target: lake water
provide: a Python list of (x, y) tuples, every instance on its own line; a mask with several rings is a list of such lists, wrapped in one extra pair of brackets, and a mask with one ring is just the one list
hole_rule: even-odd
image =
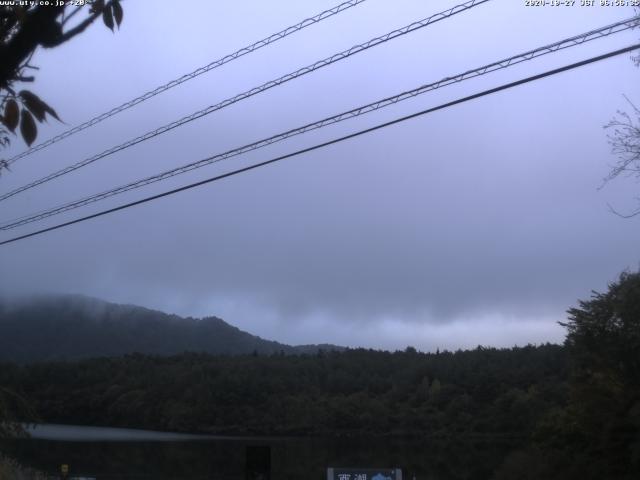
[(229, 437), (190, 435), (127, 429), (54, 425), (40, 425), (31, 430), (32, 438), (0, 442), (0, 451), (26, 465), (54, 474), (58, 472), (61, 464), (68, 464), (72, 475), (95, 477), (99, 480), (178, 480), (217, 480), (244, 479), (247, 447), (264, 445), (271, 448), (272, 479), (325, 479), (327, 466), (344, 467), (403, 468), (407, 479), (426, 480), (491, 479), (510, 451), (512, 442), (507, 439), (424, 441), (382, 438), (350, 439), (311, 438)]
[(203, 435), (195, 435), (178, 433), (131, 429), (100, 427), (65, 425), (49, 424), (42, 424), (38, 425), (27, 425), (26, 429), (32, 439), (41, 440), (53, 440), (69, 442), (98, 442), (123, 441), (127, 442), (148, 441), (175, 441), (204, 440), (227, 437), (219, 437)]

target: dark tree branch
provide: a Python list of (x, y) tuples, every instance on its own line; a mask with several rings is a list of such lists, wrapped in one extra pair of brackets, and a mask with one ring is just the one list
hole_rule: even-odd
[(39, 45), (47, 45), (56, 37), (61, 35), (61, 28), (55, 19), (64, 11), (64, 6), (48, 6), (44, 7), (38, 7), (28, 12), (22, 26), (10, 40), (4, 45), (0, 46), (0, 87), (5, 88), (9, 84), (19, 71), (21, 66)]
[[(0, 88), (5, 88), (11, 81), (16, 79), (27, 58), (40, 46), (51, 48), (62, 44), (83, 32), (101, 15), (104, 9), (111, 8), (111, 2), (107, 2), (104, 7), (93, 12), (79, 24), (63, 33), (62, 23), (57, 20), (64, 12), (65, 6), (39, 6), (28, 11), (24, 21), (13, 37), (9, 38), (6, 44), (0, 46)], [(80, 10), (76, 9), (65, 21)]]
[[(57, 46), (69, 40), (75, 36), (81, 33), (89, 26), (100, 16), (102, 15), (103, 9), (101, 9), (96, 11), (80, 23), (71, 29), (61, 35), (58, 42), (49, 46), (50, 47)], [(105, 5), (104, 9), (111, 8), (111, 2), (109, 2)]]
[(65, 15), (62, 20), (61, 23), (62, 27), (63, 26), (80, 11), (82, 10), (83, 6), (77, 6), (69, 15)]
[[(122, 10), (119, 0), (95, 0), (87, 3), (87, 16), (65, 31), (65, 27), (85, 6), (78, 6), (72, 10), (63, 3), (54, 7), (53, 2), (48, 5), (33, 5), (25, 7), (18, 5), (0, 5), (0, 93), (9, 93), (1, 97), (0, 106), (0, 125), (6, 126), (13, 132), (15, 128), (16, 118), (20, 117), (20, 132), (28, 146), (36, 139), (37, 131), (32, 115), (41, 123), (48, 114), (59, 120), (55, 111), (31, 92), (24, 90), (17, 96), (14, 86), (14, 82), (33, 82), (35, 77), (25, 73), (27, 69), (38, 69), (30, 64), (31, 58), (38, 47), (50, 48), (59, 46), (85, 31), (99, 16), (103, 17), (105, 25), (113, 31), (115, 21), (119, 27), (122, 19)], [(7, 132), (0, 126), (0, 148), (9, 144), (9, 138), (3, 135)], [(9, 97), (17, 98), (22, 104), (22, 111), (17, 110), (14, 103), (6, 104)], [(5, 104), (11, 107), (10, 115), (5, 119)], [(0, 170), (7, 169), (7, 165), (0, 164)]]

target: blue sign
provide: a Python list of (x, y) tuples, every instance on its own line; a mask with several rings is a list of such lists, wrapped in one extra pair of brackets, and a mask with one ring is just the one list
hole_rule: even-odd
[(329, 467), (327, 470), (327, 480), (402, 480), (402, 474), (401, 469), (397, 468), (393, 469), (382, 469), (360, 468), (345, 468)]

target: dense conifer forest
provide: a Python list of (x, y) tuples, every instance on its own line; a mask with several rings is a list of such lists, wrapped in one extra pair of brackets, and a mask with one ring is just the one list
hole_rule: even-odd
[(0, 383), (18, 391), (34, 402), (36, 411), (47, 422), (130, 427), (164, 430), (231, 434), (340, 435), (414, 435), (497, 434), (521, 437), (531, 431), (542, 413), (566, 402), (567, 375), (565, 350), (561, 346), (545, 345), (503, 350), (479, 348), (470, 351), (423, 354), (411, 349), (393, 353), (369, 350), (353, 350), (296, 356), (277, 354), (272, 355), (216, 356), (189, 353), (171, 357), (150, 356), (138, 354), (73, 362), (38, 363), (24, 366), (5, 364), (0, 367)]

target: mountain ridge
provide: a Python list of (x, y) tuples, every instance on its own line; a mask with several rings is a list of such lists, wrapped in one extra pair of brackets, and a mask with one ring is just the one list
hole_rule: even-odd
[(185, 317), (131, 304), (122, 304), (105, 301), (97, 298), (75, 295), (41, 295), (9, 301), (0, 301), (0, 361), (14, 361), (22, 363), (58, 360), (74, 360), (83, 358), (126, 355), (132, 353), (154, 354), (168, 356), (189, 351), (225, 355), (282, 353), (287, 354), (315, 353), (321, 350), (343, 350), (343, 347), (327, 344), (294, 346), (262, 338), (242, 330), (215, 316), (209, 316), (201, 318)]

